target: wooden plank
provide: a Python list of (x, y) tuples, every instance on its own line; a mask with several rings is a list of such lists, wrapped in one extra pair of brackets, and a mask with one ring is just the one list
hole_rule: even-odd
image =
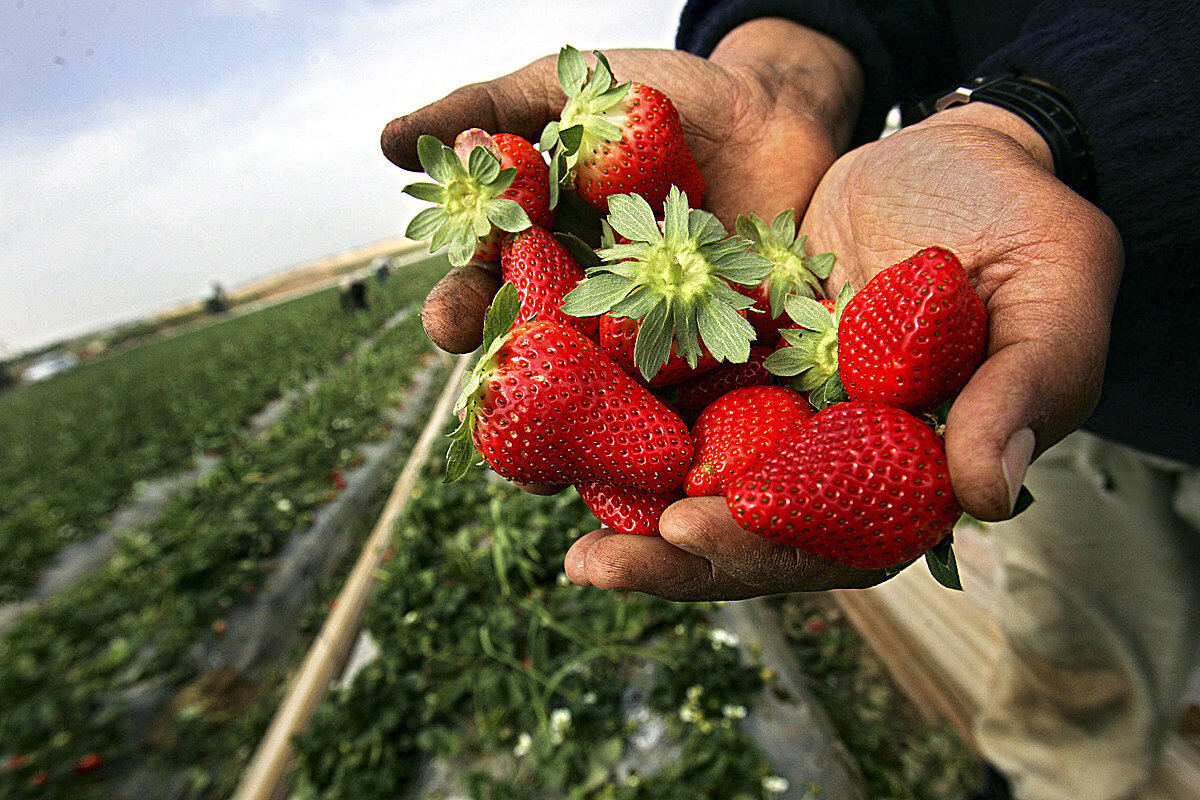
[(461, 378), (471, 360), (471, 355), (460, 356), (427, 423), (421, 434), (331, 612), (311, 646), (295, 679), (234, 794), (234, 800), (276, 800), (286, 788), (285, 775), (293, 756), (292, 737), (305, 729), (333, 679), (344, 665), (357, 636), (375, 574), (381, 564), (396, 522), (406, 505), (435, 440), (439, 437), (461, 389)]

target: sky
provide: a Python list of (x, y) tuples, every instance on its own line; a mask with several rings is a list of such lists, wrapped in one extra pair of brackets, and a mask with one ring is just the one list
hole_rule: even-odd
[(0, 0), (0, 359), (205, 296), (215, 281), (227, 287), (332, 253), (402, 235), (408, 219), (425, 205), (399, 192), (418, 176), (393, 167), (379, 151), (379, 133), (388, 120), (426, 104), (465, 84), (500, 76), (569, 43), (585, 50), (635, 46), (670, 47), (682, 0), (607, 0), (602, 4), (572, 0), (368, 0), (338, 3), (309, 0)]

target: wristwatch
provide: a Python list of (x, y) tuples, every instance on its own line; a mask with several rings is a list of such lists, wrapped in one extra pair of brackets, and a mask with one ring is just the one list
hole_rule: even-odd
[(1051, 152), (1056, 176), (1079, 195), (1091, 201), (1095, 200), (1097, 181), (1092, 152), (1081, 124), (1067, 99), (1060, 91), (1042, 82), (1014, 75), (1004, 75), (995, 77), (978, 77), (946, 93), (939, 93), (911, 107), (902, 116), (903, 126), (911, 125), (945, 109), (975, 101), (983, 101), (1014, 113), (1031, 125), (1045, 140)]

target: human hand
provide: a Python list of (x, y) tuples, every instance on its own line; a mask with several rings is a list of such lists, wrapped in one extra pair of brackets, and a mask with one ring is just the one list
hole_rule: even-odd
[[(825, 170), (848, 144), (861, 93), (862, 75), (851, 53), (832, 40), (782, 19), (762, 19), (743, 24), (725, 37), (708, 59), (670, 50), (616, 50), (606, 52), (618, 80), (642, 80), (669, 95), (681, 115), (689, 148), (709, 187), (703, 204), (731, 230), (739, 213), (754, 214), (768, 220), (789, 206), (800, 214)], [(479, 127), (492, 132), (511, 132), (537, 142), (545, 123), (558, 118), (566, 99), (558, 83), (555, 56), (548, 56), (502, 78), (466, 86), (430, 105), (390, 122), (382, 134), (382, 148), (389, 159), (406, 170), (420, 170), (415, 143), (421, 134), (431, 134), (448, 143), (464, 128)], [(483, 323), (481, 303), (428, 306), (423, 317), (426, 328), (457, 348), (476, 342)], [(452, 270), (436, 290), (443, 296), (478, 293), (480, 282), (466, 283), (473, 273)]]
[(1123, 248), (1113, 224), (1096, 208), (1055, 179), (1048, 147), (1033, 129), (1010, 112), (982, 103), (971, 103), (944, 112), (845, 155), (836, 162), (819, 185), (801, 225), (816, 253), (832, 249), (838, 260), (826, 288), (835, 294), (846, 280), (859, 289), (873, 274), (929, 245), (942, 245), (957, 254), (989, 311), (987, 358), (952, 405), (945, 431), (948, 464), (956, 496), (966, 512), (982, 520), (997, 520), (1009, 517), (1029, 460), (1083, 423), (1098, 401), (1114, 302), (1123, 264)]

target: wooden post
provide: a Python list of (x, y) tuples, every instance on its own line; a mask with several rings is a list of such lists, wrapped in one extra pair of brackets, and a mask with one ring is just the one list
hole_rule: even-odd
[(331, 683), (344, 665), (358, 634), (375, 573), (381, 564), (396, 522), (406, 506), (421, 470), (452, 409), (461, 387), (461, 379), (471, 359), (469, 354), (459, 358), (431, 415), (391, 492), (386, 504), (336, 601), (333, 609), (311, 646), (296, 677), (234, 794), (234, 800), (276, 800), (284, 793), (286, 771), (294, 755), (292, 737), (305, 729)]

